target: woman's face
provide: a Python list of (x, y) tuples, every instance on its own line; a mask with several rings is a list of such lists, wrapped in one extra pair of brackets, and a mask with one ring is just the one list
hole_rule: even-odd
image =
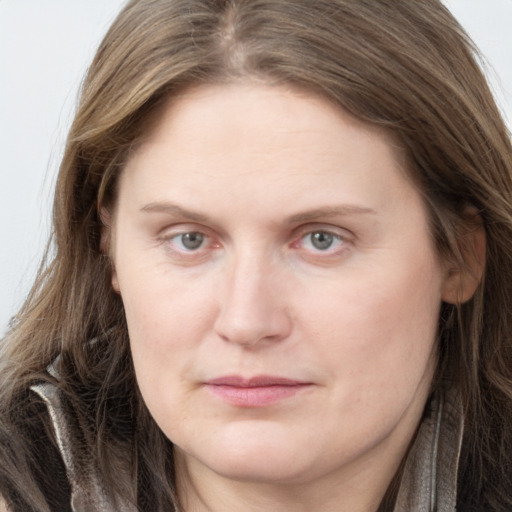
[(365, 474), (383, 467), (393, 474), (419, 422), (434, 371), (436, 327), (446, 280), (430, 236), (426, 211), (421, 196), (407, 176), (404, 155), (391, 138), (377, 128), (362, 123), (319, 97), (288, 88), (241, 84), (193, 88), (167, 104), (140, 147), (132, 155), (120, 180), (118, 202), (112, 217), (111, 251), (115, 268), (112, 280), (124, 303), (138, 385), (150, 413), (176, 447), (178, 456), (192, 472), (259, 482), (304, 482), (333, 476)]

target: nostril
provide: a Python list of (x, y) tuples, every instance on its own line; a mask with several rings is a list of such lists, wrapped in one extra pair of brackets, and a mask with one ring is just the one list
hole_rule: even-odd
[(226, 310), (222, 311), (217, 319), (214, 327), (215, 331), (220, 338), (225, 341), (245, 346), (252, 346), (264, 341), (278, 341), (287, 337), (291, 330), (291, 321), (284, 309), (280, 307), (272, 307), (271, 309), (267, 303), (266, 311), (257, 307), (249, 308), (242, 312), (237, 312)]

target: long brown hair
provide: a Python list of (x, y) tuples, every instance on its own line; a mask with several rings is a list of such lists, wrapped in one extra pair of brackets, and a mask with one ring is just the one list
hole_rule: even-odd
[[(95, 456), (107, 488), (112, 494), (125, 492), (111, 477), (112, 453), (121, 441), (129, 439), (133, 460), (137, 459), (155, 510), (174, 507), (171, 446), (152, 421), (138, 395), (130, 356), (122, 303), (110, 287), (110, 262), (100, 249), (102, 225), (97, 211), (115, 201), (116, 183), (129, 154), (143, 134), (149, 117), (171, 95), (195, 83), (259, 80), (274, 84), (292, 84), (326, 97), (355, 116), (393, 132), (409, 153), (410, 170), (425, 198), (430, 213), (432, 233), (440, 253), (458, 267), (464, 266), (467, 205), (478, 210), (487, 234), (487, 257), (485, 277), (472, 300), (460, 305), (442, 304), (439, 331), (439, 362), (435, 385), (455, 385), (461, 393), (467, 420), (460, 474), (462, 499), (470, 507), (494, 511), (512, 507), (509, 479), (512, 455), (512, 309), (509, 304), (512, 293), (512, 152), (510, 137), (480, 69), (473, 44), (440, 0), (132, 0), (122, 10), (102, 42), (85, 80), (57, 182), (54, 209), (52, 243), (33, 289), (1, 345), (0, 376), (0, 439), (13, 433), (16, 408), (31, 382), (50, 378), (44, 370), (59, 354), (61, 363), (59, 386), (72, 399), (86, 406), (96, 437)], [(21, 439), (16, 454), (0, 449), (0, 458), (6, 460), (3, 473), (19, 483), (19, 492), (35, 510), (47, 510), (35, 483), (20, 470), (15, 457), (31, 458)], [(111, 406), (115, 400), (122, 400), (123, 408)]]

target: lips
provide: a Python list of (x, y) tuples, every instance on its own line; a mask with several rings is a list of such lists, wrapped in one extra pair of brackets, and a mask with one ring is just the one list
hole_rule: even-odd
[(252, 377), (248, 379), (240, 376), (233, 375), (229, 376), (224, 376), (210, 380), (205, 384), (206, 388), (214, 395), (231, 405), (238, 407), (254, 408), (267, 406), (294, 396), (299, 393), (312, 386), (312, 384), (307, 382), (276, 376), (265, 375)]

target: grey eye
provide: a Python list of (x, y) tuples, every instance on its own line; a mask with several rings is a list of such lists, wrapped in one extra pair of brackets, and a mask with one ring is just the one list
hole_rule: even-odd
[(318, 231), (310, 234), (311, 245), (315, 248), (319, 250), (325, 250), (330, 249), (334, 242), (334, 235), (327, 232), (322, 231)]
[(199, 248), (204, 244), (205, 237), (202, 233), (196, 232), (190, 232), (179, 235), (179, 238), (183, 247), (188, 250), (194, 250)]

